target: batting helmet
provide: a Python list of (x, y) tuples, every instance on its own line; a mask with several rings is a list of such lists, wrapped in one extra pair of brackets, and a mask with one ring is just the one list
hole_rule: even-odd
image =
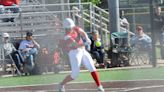
[(75, 27), (75, 25), (74, 21), (70, 18), (66, 18), (63, 22), (63, 28), (67, 29)]

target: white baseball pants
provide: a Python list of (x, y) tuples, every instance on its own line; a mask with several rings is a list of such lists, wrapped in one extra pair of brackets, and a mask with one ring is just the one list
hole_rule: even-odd
[(85, 64), (83, 65), (91, 72), (96, 71), (96, 68), (95, 68), (93, 60), (90, 54), (88, 54), (90, 53), (86, 51), (85, 48), (79, 48), (69, 51), (68, 56), (69, 54), (69, 59), (71, 67), (72, 72), (71, 75), (72, 78), (75, 79), (78, 77), (80, 70), (80, 68), (81, 64)]

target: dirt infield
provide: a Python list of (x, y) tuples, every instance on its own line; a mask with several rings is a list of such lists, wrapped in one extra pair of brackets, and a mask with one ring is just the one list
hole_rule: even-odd
[[(136, 81), (115, 81), (107, 82), (103, 82), (103, 85), (106, 91), (107, 92), (163, 92), (164, 90), (164, 80), (140, 80)], [(0, 88), (0, 92), (57, 92), (57, 84), (51, 84), (47, 85), (36, 85), (26, 86), (12, 87)], [(66, 92), (96, 92), (96, 85), (93, 83), (88, 82), (86, 83), (71, 83), (66, 85)]]

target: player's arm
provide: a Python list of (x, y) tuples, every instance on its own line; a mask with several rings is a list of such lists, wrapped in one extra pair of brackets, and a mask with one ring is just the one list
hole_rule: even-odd
[(78, 45), (76, 41), (72, 38), (70, 37), (72, 36), (66, 35), (64, 38), (64, 39), (69, 47), (77, 47)]
[(85, 38), (86, 42), (83, 44), (91, 44), (91, 41), (87, 34), (83, 29), (79, 28), (79, 32), (82, 37)]

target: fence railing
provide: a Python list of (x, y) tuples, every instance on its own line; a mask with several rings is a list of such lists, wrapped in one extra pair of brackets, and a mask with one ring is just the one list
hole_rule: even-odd
[[(105, 36), (107, 36), (107, 33), (109, 33), (108, 28), (108, 24), (109, 22), (108, 17), (108, 13), (95, 6), (90, 3), (82, 3), (82, 10), (78, 11), (72, 8), (74, 7), (78, 7), (79, 4), (75, 3), (65, 3), (63, 4), (42, 4), (28, 5), (24, 5), (20, 6), (21, 11), (18, 13), (13, 13), (5, 14), (7, 13), (1, 14), (1, 15), (0, 19), (9, 18), (13, 18), (16, 20), (13, 22), (2, 22), (0, 23), (1, 33), (4, 32), (8, 32), (12, 35), (15, 36), (19, 36), (24, 34), (24, 32), (28, 31), (32, 31), (36, 34), (48, 34), (49, 32), (50, 31), (56, 33), (54, 32), (59, 32), (63, 33), (62, 30), (62, 20), (67, 17), (72, 17), (73, 19), (74, 15), (75, 17), (74, 13), (77, 12), (79, 13), (75, 16), (81, 20), (77, 20), (80, 22), (79, 25), (79, 26), (83, 27), (86, 31), (87, 32), (91, 32), (97, 30), (101, 33), (103, 39), (104, 38), (109, 38)], [(14, 8), (13, 6), (11, 7), (4, 7), (7, 8)], [(33, 10), (28, 10), (30, 8)]]

